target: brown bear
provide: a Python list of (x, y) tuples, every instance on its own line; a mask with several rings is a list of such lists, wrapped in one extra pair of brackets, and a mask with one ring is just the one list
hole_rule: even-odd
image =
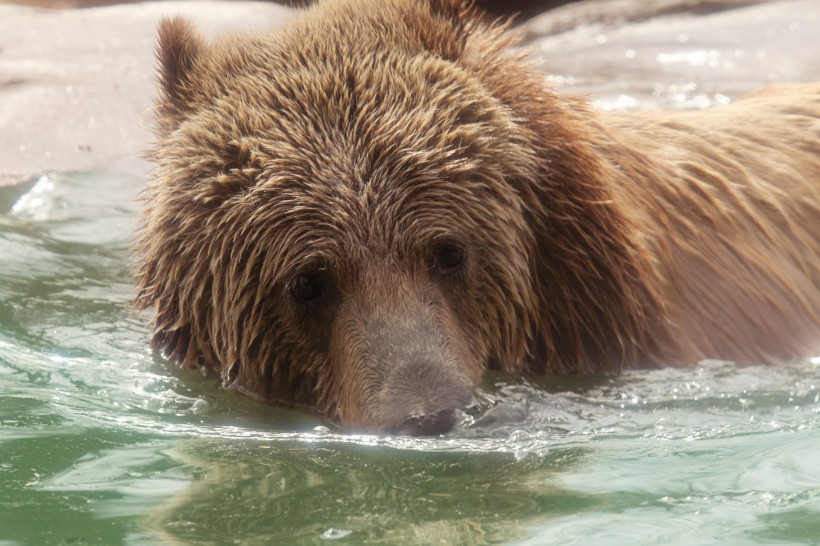
[(451, 428), (486, 369), (532, 374), (583, 374), (659, 365), (686, 365), (709, 357), (745, 363), (782, 362), (809, 356), (820, 349), (820, 84), (770, 87), (725, 107), (699, 112), (598, 113), (583, 99), (554, 91), (518, 48), (515, 34), (455, 0), (339, 0), (320, 3), (282, 32), (229, 37), (207, 44), (184, 19), (163, 20), (159, 29), (160, 83), (155, 176), (147, 190), (137, 250), (138, 307), (156, 309), (154, 347), (183, 366), (218, 372), (225, 385), (258, 399), (311, 407), (346, 429), (395, 434), (438, 434)]

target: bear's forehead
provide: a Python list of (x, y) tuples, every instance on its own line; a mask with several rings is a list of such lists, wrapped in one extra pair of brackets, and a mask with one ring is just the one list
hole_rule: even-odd
[(420, 147), (440, 145), (450, 127), (472, 121), (470, 117), (485, 111), (484, 123), (490, 122), (498, 102), (485, 93), (477, 82), (471, 82), (457, 67), (441, 68), (437, 59), (421, 59), (408, 63), (393, 59), (376, 66), (368, 63), (360, 65), (350, 61), (341, 65), (320, 64), (316, 66), (261, 66), (258, 73), (238, 77), (227, 88), (224, 97), (214, 102), (214, 118), (238, 125), (253, 125), (251, 130), (258, 136), (266, 135), (270, 139), (291, 139), (305, 146), (317, 140), (323, 148), (342, 142), (348, 146), (377, 144)]
[[(467, 233), (515, 208), (517, 200), (503, 180), (523, 163), (510, 164), (512, 135), (517, 129), (513, 114), (472, 74), (457, 61), (444, 59), (416, 44), (388, 44), (389, 38), (356, 39), (345, 33), (343, 38), (334, 35), (335, 50), (328, 50), (324, 41), (313, 36), (297, 41), (288, 38), (286, 49), (277, 41), (235, 46), (216, 64), (224, 68), (209, 77), (225, 76), (219, 84), (220, 92), (192, 114), (176, 136), (187, 141), (175, 144), (180, 168), (214, 180), (215, 194), (222, 196), (219, 179), (234, 184), (242, 193), (233, 200), (240, 223), (249, 215), (264, 228), (275, 225), (277, 231), (297, 238), (310, 235), (316, 241), (367, 241), (375, 247), (389, 247), (398, 234), (406, 234), (405, 241), (427, 240), (453, 232), (455, 226)], [(193, 150), (196, 155), (186, 158), (184, 150)]]
[[(512, 124), (494, 98), (457, 68), (438, 59), (422, 58), (395, 64), (388, 70), (374, 61), (360, 66), (350, 61), (339, 65), (320, 63), (314, 66), (282, 64), (282, 60), (251, 74), (240, 75), (225, 84), (225, 93), (194, 114), (180, 136), (190, 141), (185, 147), (201, 155), (204, 147), (212, 157), (211, 171), (250, 170), (261, 174), (256, 183), (280, 185), (286, 182), (313, 195), (316, 190), (361, 194), (370, 191), (380, 198), (404, 197), (403, 193), (416, 193), (435, 186), (435, 182), (471, 178), (486, 165), (503, 162)], [(383, 184), (396, 191), (384, 192)]]
[(446, 59), (417, 40), (408, 40), (405, 33), (382, 28), (377, 24), (350, 27), (347, 18), (331, 17), (318, 28), (308, 25), (297, 26), (287, 32), (247, 41), (232, 41), (229, 47), (210, 50), (213, 57), (201, 79), (217, 80), (218, 96), (207, 102), (204, 114), (220, 125), (216, 130), (232, 129), (258, 135), (266, 134), (269, 139), (290, 139), (303, 146), (319, 140), (323, 150), (329, 144), (347, 140), (351, 144), (386, 145), (410, 147), (440, 147), (447, 138), (447, 127), (478, 121), (486, 125), (510, 125), (506, 109), (485, 87), (478, 76), (457, 59)]

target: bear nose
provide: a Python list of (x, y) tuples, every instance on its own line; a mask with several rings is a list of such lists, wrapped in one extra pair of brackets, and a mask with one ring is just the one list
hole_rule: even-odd
[(457, 418), (457, 410), (453, 409), (443, 409), (434, 412), (414, 415), (408, 418), (398, 425), (393, 428), (392, 433), (398, 435), (421, 436), (432, 436), (446, 433), (456, 424)]
[(429, 361), (416, 361), (412, 363), (400, 366), (392, 373), (381, 391), (379, 409), (381, 424), (379, 428), (388, 434), (418, 436), (433, 436), (448, 432), (457, 422), (461, 414), (460, 410), (467, 405), (473, 387), (463, 375), (442, 364), (435, 364)]

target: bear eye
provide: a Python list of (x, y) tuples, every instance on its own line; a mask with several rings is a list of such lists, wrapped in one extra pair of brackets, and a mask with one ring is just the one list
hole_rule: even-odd
[(455, 273), (462, 269), (466, 262), (466, 251), (463, 244), (455, 240), (448, 239), (437, 242), (434, 246), (432, 252), (432, 267), (440, 273), (450, 275)]
[(291, 282), (289, 288), (291, 295), (298, 301), (304, 303), (314, 302), (323, 296), (325, 292), (325, 280), (321, 272), (304, 272), (295, 276)]

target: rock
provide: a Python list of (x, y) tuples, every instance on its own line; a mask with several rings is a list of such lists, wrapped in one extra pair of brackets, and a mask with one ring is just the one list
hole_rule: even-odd
[[(190, 17), (208, 34), (221, 33), (233, 29), (266, 28), (279, 26), (291, 17), (293, 9), (265, 2), (154, 2), (118, 5), (77, 10), (49, 10), (0, 3), (0, 21), (4, 22), (0, 42), (0, 187), (24, 184), (42, 172), (90, 169), (118, 157), (143, 155), (150, 142), (150, 111), (155, 90), (153, 54), (156, 24), (160, 17), (180, 13)], [(6, 189), (6, 197), (18, 191)]]

